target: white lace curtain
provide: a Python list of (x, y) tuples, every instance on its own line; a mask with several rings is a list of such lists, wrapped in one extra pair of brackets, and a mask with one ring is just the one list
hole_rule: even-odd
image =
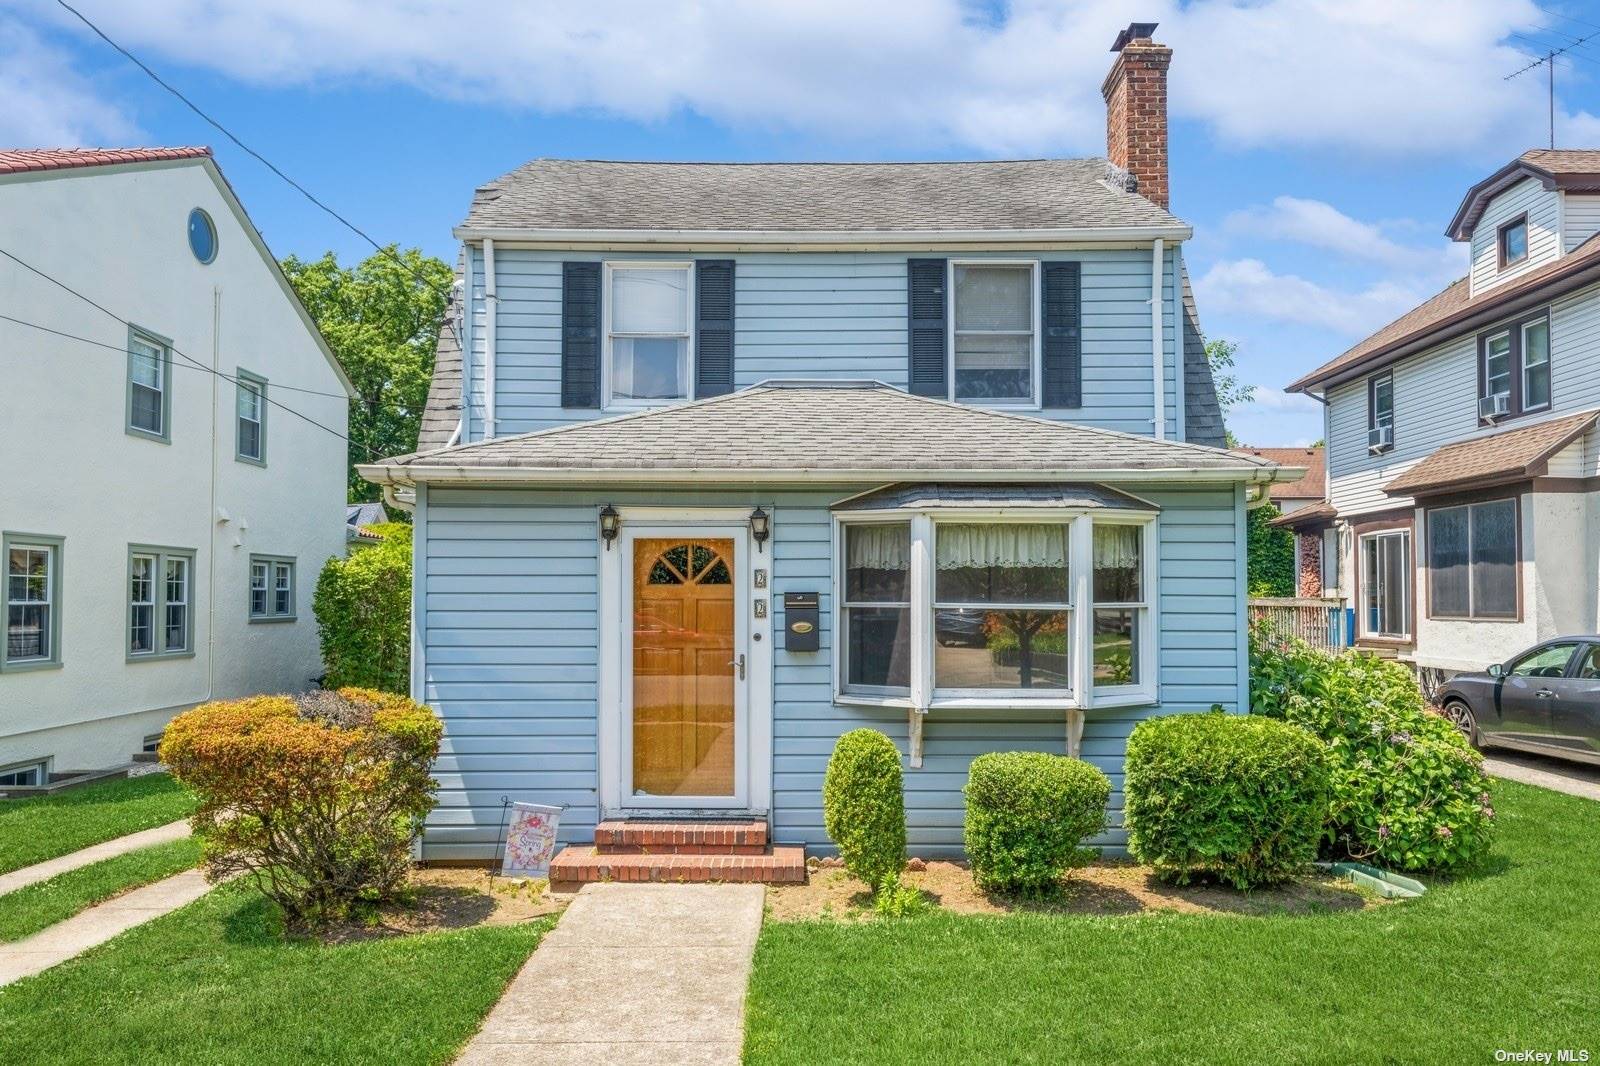
[(936, 527), (937, 567), (941, 569), (1003, 567), (1062, 568), (1067, 565), (1067, 526), (1061, 525), (1003, 523), (989, 524), (941, 524)]
[(851, 569), (910, 571), (910, 535), (907, 523), (851, 525), (847, 530), (846, 566)]
[(1094, 565), (1096, 569), (1125, 569), (1138, 567), (1140, 563), (1140, 527), (1128, 525), (1096, 525), (1094, 529)]

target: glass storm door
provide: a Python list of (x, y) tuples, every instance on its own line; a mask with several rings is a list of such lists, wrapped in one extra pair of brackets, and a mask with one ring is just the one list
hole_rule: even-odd
[(733, 801), (738, 793), (737, 693), (744, 674), (737, 614), (735, 539), (711, 536), (641, 537), (633, 540), (632, 579), (631, 721), (623, 724), (631, 733), (631, 800), (648, 803), (668, 798), (690, 800)]

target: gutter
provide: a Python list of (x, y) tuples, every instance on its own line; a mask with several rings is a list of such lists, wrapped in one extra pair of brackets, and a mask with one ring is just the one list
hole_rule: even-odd
[(1027, 229), (815, 230), (622, 229), (458, 226), (451, 233), (463, 241), (491, 241), (591, 245), (621, 243), (644, 244), (692, 244), (698, 247), (733, 245), (880, 245), (925, 248), (934, 245), (991, 245), (997, 242), (1036, 244), (1040, 242), (1147, 242), (1155, 239), (1182, 241), (1193, 236), (1193, 227), (1180, 223), (1122, 227), (1112, 226)]

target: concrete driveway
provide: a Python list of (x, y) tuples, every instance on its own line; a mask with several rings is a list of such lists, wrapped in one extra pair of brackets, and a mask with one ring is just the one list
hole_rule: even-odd
[(1600, 766), (1571, 762), (1550, 757), (1491, 748), (1485, 751), (1484, 769), (1491, 775), (1546, 788), (1584, 798), (1600, 801)]

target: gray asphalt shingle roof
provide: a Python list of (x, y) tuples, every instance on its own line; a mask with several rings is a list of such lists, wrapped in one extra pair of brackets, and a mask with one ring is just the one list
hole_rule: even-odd
[(915, 396), (878, 382), (768, 382), (727, 395), (660, 409), (388, 459), (362, 470), (393, 481), (427, 480), (429, 469), (462, 472), (520, 469), (535, 472), (637, 473), (641, 476), (797, 472), (820, 475), (887, 471), (922, 472), (956, 478), (987, 473), (1037, 473), (1066, 478), (1085, 471), (1213, 471), (1246, 477), (1276, 470), (1274, 463), (1213, 448), (1134, 435)]
[(981, 509), (1020, 507), (1159, 510), (1154, 504), (1100, 485), (1064, 483), (1026, 484), (964, 484), (920, 483), (893, 485), (834, 503), (832, 510), (840, 512), (891, 510), (918, 510), (930, 508)]
[(468, 230), (624, 230), (848, 232), (1034, 230), (1185, 225), (1167, 211), (1129, 189), (1130, 179), (1103, 158), (1082, 159), (915, 163), (667, 163), (537, 159), (477, 189), (464, 228)]
[(419, 428), (417, 451), (429, 451), (445, 447), (453, 436), (462, 417), (462, 355), (460, 339), (460, 292), (453, 288), (436, 341), (434, 369)]

